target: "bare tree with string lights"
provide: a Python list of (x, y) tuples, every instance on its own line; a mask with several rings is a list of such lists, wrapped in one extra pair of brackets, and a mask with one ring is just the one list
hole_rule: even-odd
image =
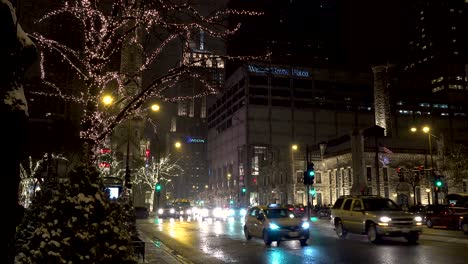
[[(57, 26), (65, 31), (66, 39), (36, 32), (29, 35), (38, 46), (42, 80), (50, 88), (39, 91), (30, 91), (36, 96), (50, 96), (78, 104), (82, 109), (80, 137), (85, 141), (83, 163), (76, 167), (53, 188), (44, 188), (38, 193), (17, 230), (16, 263), (137, 263), (131, 241), (137, 236), (131, 203), (116, 203), (110, 202), (99, 179), (101, 175), (94, 164), (99, 149), (118, 124), (137, 116), (144, 116), (148, 102), (154, 98), (165, 101), (179, 101), (219, 92), (217, 87), (212, 86), (206, 77), (194, 69), (198, 65), (213, 61), (262, 59), (254, 57), (232, 57), (215, 55), (186, 60), (185, 54), (189, 52), (193, 33), (202, 31), (208, 36), (222, 40), (238, 31), (240, 24), (228, 29), (225, 25), (226, 15), (239, 15), (256, 16), (262, 14), (240, 10), (222, 10), (205, 16), (192, 6), (190, 1), (142, 0), (70, 0), (58, 2), (54, 9), (43, 16), (38, 22)], [(187, 78), (203, 83), (203, 89), (187, 96), (169, 95), (168, 91)], [(160, 60), (171, 45), (177, 45), (183, 51), (166, 70), (157, 72), (154, 66), (160, 66)], [(68, 67), (77, 78), (79, 84), (68, 86), (55, 79), (59, 67)], [(152, 46), (145, 45), (144, 39), (152, 39)], [(107, 106), (100, 105), (103, 98), (107, 98)], [(147, 82), (143, 82), (143, 76), (149, 77)]]
[[(261, 13), (239, 10), (221, 10), (205, 16), (192, 7), (190, 1), (140, 0), (119, 0), (111, 1), (89, 0), (72, 0), (63, 3), (61, 7), (46, 14), (38, 22), (43, 22), (65, 14), (76, 23), (82, 44), (77, 48), (72, 48), (50, 37), (37, 33), (30, 34), (40, 47), (41, 77), (45, 83), (53, 88), (53, 93), (36, 92), (36, 94), (47, 96), (55, 96), (81, 104), (83, 108), (81, 137), (92, 144), (101, 143), (112, 131), (116, 125), (135, 115), (143, 116), (145, 105), (149, 99), (157, 98), (166, 101), (176, 101), (213, 94), (219, 92), (206, 78), (195, 71), (192, 66), (203, 64), (215, 60), (242, 59), (247, 60), (259, 58), (245, 56), (237, 58), (219, 55), (198, 58), (194, 60), (177, 59), (173, 66), (162, 72), (153, 75), (154, 67), (170, 45), (180, 45), (183, 55), (190, 52), (190, 42), (193, 38), (192, 34), (202, 31), (207, 35), (222, 40), (239, 30), (240, 24), (231, 29), (225, 26), (226, 15), (238, 15), (257, 16)], [(67, 93), (64, 88), (48, 79), (48, 71), (54, 70), (45, 68), (48, 58), (58, 55), (68, 65), (82, 82), (82, 90)], [(189, 77), (202, 83), (205, 89), (189, 96), (168, 96), (165, 92), (173, 87), (179, 82)], [(116, 102), (105, 109), (101, 106), (101, 98), (111, 93)], [(129, 58), (123, 60), (119, 69), (115, 69), (115, 57), (124, 54), (130, 54)], [(144, 45), (144, 39), (156, 39), (150, 47)], [(143, 84), (141, 76), (151, 74), (150, 81)]]

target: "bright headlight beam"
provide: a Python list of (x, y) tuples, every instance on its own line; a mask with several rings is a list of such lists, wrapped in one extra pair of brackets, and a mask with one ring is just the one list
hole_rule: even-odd
[(379, 219), (381, 221), (379, 222), (386, 223), (387, 223), (391, 221), (391, 218), (384, 216)]

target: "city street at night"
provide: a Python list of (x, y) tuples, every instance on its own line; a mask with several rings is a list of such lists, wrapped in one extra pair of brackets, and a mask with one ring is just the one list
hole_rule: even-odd
[[(140, 232), (146, 238), (147, 252), (160, 243), (171, 249), (173, 255), (178, 256), (181, 263), (323, 263), (449, 263), (465, 263), (468, 256), (467, 248), (468, 242), (468, 237), (458, 230), (430, 229), (425, 227), (419, 241), (416, 245), (411, 245), (401, 238), (389, 238), (378, 244), (368, 243), (366, 235), (350, 235), (345, 239), (338, 239), (328, 220), (323, 219), (311, 223), (310, 236), (307, 246), (301, 247), (299, 241), (282, 241), (278, 247), (274, 241), (268, 248), (261, 239), (255, 238), (249, 241), (245, 239), (242, 229), (243, 223), (239, 220), (225, 222), (221, 221), (193, 221), (165, 220), (161, 223), (155, 223), (154, 219), (138, 220), (137, 226)], [(148, 259), (146, 263), (159, 263)]]

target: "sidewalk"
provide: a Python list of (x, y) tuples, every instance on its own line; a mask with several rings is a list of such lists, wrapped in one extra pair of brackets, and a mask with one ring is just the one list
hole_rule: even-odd
[(158, 264), (191, 264), (191, 262), (181, 256), (177, 255), (174, 251), (169, 248), (160, 241), (158, 240), (153, 240), (145, 233), (141, 230), (137, 228), (139, 233), (139, 237), (145, 242), (145, 256), (144, 261), (140, 256), (139, 263)]

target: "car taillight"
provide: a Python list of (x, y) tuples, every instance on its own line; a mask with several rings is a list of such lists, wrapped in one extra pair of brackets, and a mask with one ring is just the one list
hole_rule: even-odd
[(293, 211), (295, 209), (293, 208), (288, 208), (289, 211)]
[(304, 208), (300, 208), (300, 211), (304, 211)]

